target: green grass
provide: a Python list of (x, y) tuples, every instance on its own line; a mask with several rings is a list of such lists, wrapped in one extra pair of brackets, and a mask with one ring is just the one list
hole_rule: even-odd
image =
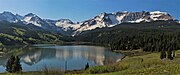
[(0, 75), (63, 75), (63, 72), (58, 72), (52, 71), (47, 73), (42, 71), (38, 72), (28, 72), (14, 73), (1, 73)]
[(123, 60), (122, 61), (117, 63), (104, 66), (103, 67), (99, 66), (95, 67), (91, 67), (90, 69), (85, 71), (84, 73), (88, 73), (90, 74), (97, 73), (101, 73), (98, 75), (150, 75), (148, 74), (153, 75), (175, 75), (180, 74), (180, 50), (178, 51), (176, 51), (176, 58), (175, 56), (174, 60), (170, 60), (166, 59), (161, 60), (159, 57), (160, 53), (153, 53), (145, 55), (127, 57)]

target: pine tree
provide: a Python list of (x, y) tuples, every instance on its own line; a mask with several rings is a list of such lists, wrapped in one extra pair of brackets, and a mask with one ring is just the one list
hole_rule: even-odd
[(173, 50), (173, 57), (175, 57), (175, 50)]
[(12, 55), (8, 60), (6, 66), (6, 71), (10, 72), (11, 74), (12, 72), (12, 65), (14, 64), (15, 56)]
[(14, 56), (12, 55), (8, 60), (6, 64), (6, 71), (11, 72), (9, 73), (13, 73), (17, 72), (22, 71), (22, 66), (21, 68), (20, 60), (18, 56)]
[(167, 53), (167, 58), (171, 60), (173, 59), (172, 55), (172, 51), (170, 50), (168, 50)]
[(85, 67), (85, 69), (86, 71), (89, 67), (89, 63), (87, 63)]
[(167, 58), (166, 57), (166, 52), (165, 51), (161, 51), (160, 58), (161, 59)]
[(22, 69), (20, 62), (20, 60), (18, 56), (16, 56), (16, 58), (14, 62), (14, 65), (12, 70), (15, 72), (17, 71), (21, 71)]

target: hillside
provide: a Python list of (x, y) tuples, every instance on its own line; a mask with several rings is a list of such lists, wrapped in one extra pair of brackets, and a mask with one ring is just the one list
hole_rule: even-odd
[(102, 45), (106, 45), (110, 46), (114, 43), (115, 45), (114, 41), (119, 41), (126, 37), (134, 37), (137, 35), (141, 34), (141, 36), (146, 36), (146, 32), (148, 36), (156, 33), (161, 34), (172, 33), (176, 32), (180, 28), (178, 23), (171, 15), (166, 12), (154, 11), (150, 12), (146, 11), (138, 12), (121, 12), (107, 13), (105, 12), (92, 18), (91, 19), (80, 22), (76, 22), (76, 23), (68, 19), (61, 19), (55, 20), (47, 19), (43, 19), (37, 15), (32, 13), (23, 16), (16, 14), (16, 15), (10, 12), (4, 11), (6, 12), (0, 13), (0, 29), (1, 37), (0, 44), (7, 45), (12, 45), (16, 44), (23, 45), (27, 44), (44, 43), (59, 43), (63, 41), (68, 42), (73, 42), (75, 41), (80, 42), (89, 42), (96, 43)]
[[(104, 44), (109, 44), (111, 40), (116, 40), (121, 37), (131, 36), (136, 35), (140, 33), (153, 33), (151, 32), (159, 33), (157, 32), (166, 33), (179, 32), (180, 30), (180, 24), (176, 22), (172, 21), (153, 21), (155, 22), (151, 22), (147, 23), (146, 22), (138, 23), (123, 23), (118, 25), (114, 27), (108, 28), (109, 27), (94, 29), (96, 30), (91, 30), (83, 32), (77, 36), (75, 36), (77, 40), (82, 41), (90, 42), (94, 42), (101, 43), (99, 42), (104, 40), (103, 39), (107, 40), (106, 42), (104, 41)], [(114, 38), (111, 38), (112, 37)]]
[(28, 13), (28, 14), (23, 16), (18, 14), (16, 14), (16, 15), (10, 12), (6, 11), (2, 12), (4, 13), (0, 13), (0, 21), (6, 21), (12, 23), (18, 23), (20, 22), (26, 25), (27, 26), (30, 24), (43, 29), (60, 33), (64, 35), (75, 36), (79, 34), (84, 31), (93, 30), (99, 28), (113, 27), (120, 24), (125, 23), (138, 23), (145, 22), (162, 21), (175, 21), (175, 20), (171, 15), (166, 12), (156, 11), (149, 11), (131, 12), (126, 12), (122, 11), (110, 13), (106, 13), (106, 12), (100, 14), (87, 20), (86, 20), (79, 22), (74, 22), (69, 19), (60, 19), (54, 20), (48, 19), (44, 19), (33, 13)]
[(29, 44), (44, 43), (53, 43), (62, 42), (61, 39), (62, 38), (61, 34), (59, 34), (45, 30), (41, 28), (31, 25), (25, 26), (24, 24), (18, 23), (11, 23), (3, 21), (4, 22), (0, 22), (0, 41), (1, 45), (24, 45)]
[[(128, 23), (124, 23), (111, 28), (107, 28), (97, 29), (90, 31), (83, 32), (77, 36), (75, 37), (77, 41), (83, 41), (95, 43), (97, 44), (106, 46), (111, 47), (112, 50), (130, 50), (139, 49), (143, 49), (146, 51), (159, 51), (163, 50), (158, 48), (160, 47), (164, 47), (171, 48), (169, 47), (173, 45), (173, 51), (175, 47), (175, 49), (179, 49), (180, 45), (180, 24), (176, 22), (172, 21), (154, 21), (156, 22), (142, 23), (133, 23), (135, 24)], [(165, 48), (165, 50), (169, 50), (167, 49)]]

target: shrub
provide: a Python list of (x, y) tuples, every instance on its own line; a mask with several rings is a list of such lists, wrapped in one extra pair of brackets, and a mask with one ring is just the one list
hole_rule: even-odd
[(96, 67), (92, 67), (88, 69), (88, 73), (94, 74), (99, 73), (105, 73), (109, 71), (107, 70), (106, 66), (94, 66)]

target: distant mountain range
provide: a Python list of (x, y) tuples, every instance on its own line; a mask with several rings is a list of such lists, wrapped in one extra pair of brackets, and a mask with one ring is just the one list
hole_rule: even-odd
[(147, 22), (160, 21), (158, 20), (165, 21), (175, 21), (175, 19), (169, 14), (165, 12), (156, 11), (152, 12), (149, 12), (143, 11), (141, 12), (121, 12), (109, 13), (105, 13), (105, 12), (88, 20), (87, 20), (80, 22), (75, 23), (68, 19), (61, 19), (57, 20), (43, 19), (36, 15), (37, 14), (30, 13), (24, 16), (18, 15), (19, 14), (14, 14), (10, 12), (6, 12), (0, 13), (0, 21), (6, 21), (12, 23), (20, 23), (26, 25), (33, 25), (37, 27), (51, 31), (53, 31), (67, 35), (75, 36), (79, 34), (84, 31), (98, 29), (96, 28), (112, 27), (118, 25), (122, 23), (134, 23)]

